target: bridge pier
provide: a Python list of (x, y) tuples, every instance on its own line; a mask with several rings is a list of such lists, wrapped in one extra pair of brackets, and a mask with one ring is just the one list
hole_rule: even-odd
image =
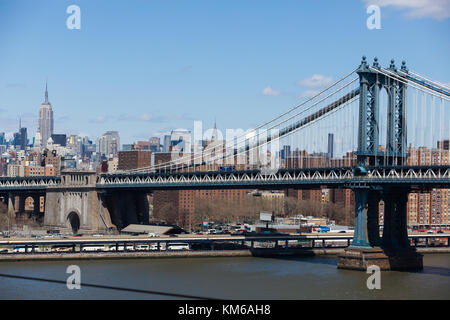
[(67, 231), (72, 230), (73, 233), (90, 231), (106, 232), (113, 228), (108, 210), (105, 206), (95, 187), (96, 181), (96, 176), (95, 172), (63, 171), (61, 178), (62, 184), (46, 187), (44, 225), (58, 228)]
[(411, 246), (408, 238), (407, 223), (407, 200), (408, 190), (397, 188), (390, 188), (385, 190), (384, 196), (385, 208), (384, 228), (383, 229), (382, 247), (384, 252), (389, 258), (390, 266), (392, 270), (419, 270), (423, 269), (423, 254), (417, 253), (415, 248)]
[(111, 221), (119, 230), (130, 224), (149, 224), (149, 205), (146, 193), (137, 191), (109, 191), (101, 193), (101, 199), (110, 214)]
[(408, 190), (397, 188), (387, 188), (381, 195), (385, 204), (384, 226), (382, 239), (379, 235), (378, 216), (378, 203), (381, 198), (379, 192), (365, 189), (355, 189), (356, 213), (354, 238), (351, 244), (338, 258), (338, 268), (366, 271), (370, 265), (377, 265), (382, 270), (419, 270), (423, 269), (423, 255), (416, 252), (415, 248), (410, 246), (407, 231), (407, 221), (406, 210)]
[(381, 242), (379, 234), (378, 217), (378, 203), (380, 199), (380, 195), (378, 191), (365, 188), (355, 187), (353, 190), (355, 194), (355, 222), (354, 237), (351, 244), (338, 258), (338, 268), (356, 270), (366, 271), (368, 266), (373, 265), (377, 265), (383, 270), (390, 270), (389, 265), (388, 258), (379, 246)]

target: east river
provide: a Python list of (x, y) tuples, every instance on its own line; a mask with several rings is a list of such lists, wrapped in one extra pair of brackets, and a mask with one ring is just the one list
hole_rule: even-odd
[(171, 297), (152, 294), (86, 287), (83, 283), (154, 291), (224, 299), (419, 299), (450, 299), (450, 254), (425, 254), (424, 259), (424, 270), (420, 272), (381, 272), (381, 289), (368, 290), (366, 283), (369, 274), (356, 271), (340, 270), (336, 268), (337, 261), (335, 256), (328, 256), (309, 258), (258, 258), (254, 257), (212, 258), (173, 258), (122, 260), (104, 260), (21, 262), (0, 262), (0, 273), (66, 281), (69, 276), (66, 272), (68, 265), (78, 265), (81, 271), (81, 290), (70, 290), (63, 284), (0, 277), (0, 299), (167, 299)]

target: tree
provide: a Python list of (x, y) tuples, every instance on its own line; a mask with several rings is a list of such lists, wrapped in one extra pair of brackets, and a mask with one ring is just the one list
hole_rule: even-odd
[(179, 223), (179, 219), (177, 210), (174, 204), (172, 203), (166, 203), (157, 211), (159, 212), (155, 212), (155, 219), (162, 221), (163, 221), (168, 224), (177, 224)]

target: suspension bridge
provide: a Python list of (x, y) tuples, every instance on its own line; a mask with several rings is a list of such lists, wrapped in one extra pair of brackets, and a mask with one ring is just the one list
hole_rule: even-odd
[[(47, 193), (46, 213), (53, 224), (65, 224), (69, 212), (79, 212), (78, 206), (100, 208), (94, 210), (105, 225), (122, 211), (129, 210), (131, 201), (138, 204), (130, 206), (139, 212), (142, 201), (135, 197), (155, 190), (253, 188), (264, 189), (282, 189), (289, 188), (306, 189), (322, 187), (352, 189), (355, 195), (355, 229), (354, 238), (348, 252), (340, 258), (340, 267), (361, 269), (372, 260), (383, 261), (385, 268), (398, 269), (406, 268), (421, 269), (423, 259), (410, 247), (407, 234), (406, 209), (408, 193), (417, 190), (422, 191), (437, 188), (450, 189), (450, 153), (449, 149), (450, 131), (450, 89), (447, 85), (434, 81), (408, 69), (404, 61), (398, 69), (393, 60), (387, 68), (381, 67), (376, 57), (371, 66), (364, 56), (358, 67), (319, 93), (255, 128), (222, 140), (213, 139), (205, 146), (195, 140), (193, 149), (186, 152), (173, 152), (170, 159), (156, 163), (151, 166), (122, 172), (97, 174), (71, 172), (62, 174), (61, 178), (0, 178), (0, 192), (11, 194), (30, 190)], [(383, 235), (379, 234), (378, 205), (382, 199), (385, 205)], [(77, 192), (85, 195), (86, 201), (72, 199)], [(85, 213), (80, 223), (90, 224)], [(89, 193), (97, 193), (97, 202), (90, 198)]]

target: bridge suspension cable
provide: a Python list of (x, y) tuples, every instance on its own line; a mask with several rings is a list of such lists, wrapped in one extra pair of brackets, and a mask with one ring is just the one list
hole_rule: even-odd
[(407, 71), (409, 72), (405, 72), (402, 70), (398, 70), (401, 74), (408, 75), (413, 75), (420, 80), (431, 83), (443, 89), (450, 90), (450, 86), (448, 84), (444, 84), (430, 79), (426, 77), (414, 72), (410, 70)]
[[(297, 132), (299, 130), (304, 129), (313, 125), (326, 117), (333, 115), (336, 112), (344, 108), (348, 105), (355, 101), (357, 95), (353, 89), (349, 95), (341, 102), (333, 106), (333, 105), (325, 112), (317, 114), (317, 112), (311, 116), (307, 116), (308, 120), (303, 122), (299, 124), (298, 122), (292, 125), (285, 130), (286, 132), (284, 136), (290, 135), (292, 137), (293, 133)], [(258, 148), (266, 146), (273, 140), (282, 138), (281, 134), (273, 139), (268, 139), (259, 144), (255, 144), (248, 148), (241, 150), (236, 154), (232, 156), (240, 156), (245, 155), (253, 151), (257, 151)], [(221, 155), (219, 155), (210, 159), (213, 162), (221, 159)], [(139, 169), (132, 172), (144, 172), (144, 170), (139, 170)], [(313, 139), (315, 145), (317, 138)], [(286, 122), (288, 120), (284, 120), (282, 123)], [(357, 80), (355, 79), (352, 83)]]
[[(282, 139), (287, 141), (285, 145), (289, 149), (276, 151), (285, 156), (293, 154), (300, 158), (304, 156), (309, 158), (320, 157), (323, 151), (317, 151), (325, 145), (324, 131), (328, 131), (328, 140), (332, 132), (349, 132), (351, 137), (337, 138), (341, 143), (340, 154), (344, 155), (344, 139), (350, 141), (351, 148), (347, 152), (355, 152), (355, 123), (358, 117), (353, 117), (359, 113), (351, 107), (347, 116), (341, 115), (335, 118), (334, 114), (348, 105), (353, 103), (359, 95), (359, 86), (348, 92), (348, 88), (357, 82), (358, 77), (345, 81), (357, 70), (354, 70), (317, 94), (285, 112), (235, 137), (230, 147), (223, 139), (219, 145), (212, 143), (208, 145), (199, 152), (189, 150), (178, 153), (176, 158), (154, 165), (124, 172), (141, 172), (174, 170), (194, 170), (198, 167), (205, 166), (216, 166), (226, 159), (228, 164), (233, 163), (239, 158), (244, 157), (250, 159), (256, 151), (257, 166), (261, 166), (261, 157), (267, 157), (268, 151), (261, 155), (260, 149), (278, 144)], [(382, 75), (391, 81), (401, 83), (417, 90), (413, 100), (412, 114), (414, 119), (419, 119), (418, 111), (422, 113), (420, 117), (423, 129), (428, 116), (431, 134), (425, 136), (425, 130), (421, 129), (422, 136), (422, 145), (429, 144), (424, 141), (429, 138), (433, 146), (435, 138), (439, 136), (439, 141), (446, 136), (443, 120), (445, 102), (450, 101), (450, 93), (447, 86), (431, 80), (413, 72), (375, 67), (368, 67), (373, 71)], [(431, 95), (432, 114), (427, 115), (423, 110), (418, 108), (418, 92), (422, 92), (422, 105), (427, 105), (427, 95)], [(413, 125), (412, 138), (414, 142), (418, 141), (416, 131), (419, 126)], [(440, 118), (436, 117), (436, 99), (440, 99)], [(304, 135), (298, 136), (292, 135), (300, 130), (310, 128), (309, 134), (303, 131)], [(329, 158), (333, 158), (332, 148), (326, 153)], [(345, 89), (347, 93), (338, 97), (337, 94)], [(329, 117), (333, 120), (320, 122), (320, 120)], [(352, 118), (352, 123), (348, 123), (348, 114)], [(438, 123), (438, 133), (433, 132)], [(384, 148), (385, 159), (388, 151)], [(290, 158), (286, 163), (295, 160)], [(395, 162), (398, 155), (394, 154)], [(296, 149), (291, 153), (291, 147)], [(405, 121), (404, 128), (408, 129)], [(310, 150), (305, 149), (301, 150), (301, 146)]]
[(397, 81), (419, 90), (438, 97), (442, 98), (448, 101), (450, 100), (450, 92), (441, 92), (430, 87), (425, 86), (417, 82), (409, 80), (392, 71), (388, 69), (383, 68), (379, 68), (369, 67), (371, 70), (377, 72)]
[(450, 137), (449, 126), (449, 122), (444, 120), (450, 118), (450, 110), (448, 102), (450, 101), (450, 92), (447, 86), (440, 83), (428, 79), (418, 74), (409, 71), (399, 70), (394, 71), (390, 69), (369, 67), (371, 70), (383, 75), (392, 81), (404, 84), (409, 88), (413, 89), (411, 93), (409, 89), (405, 98), (412, 103), (406, 103), (405, 107), (406, 117), (411, 121), (405, 121), (405, 128), (408, 132), (409, 142), (408, 150), (409, 154), (408, 163), (413, 164), (417, 164), (426, 162), (430, 164), (441, 165), (447, 165), (450, 158), (450, 150), (445, 145)]
[[(239, 136), (233, 146), (245, 145), (250, 135), (260, 135), (267, 136), (269, 130), (277, 128), (291, 120), (295, 119), (328, 99), (357, 81), (357, 78), (343, 84), (332, 92), (322, 98), (321, 96), (325, 93), (342, 82), (355, 72), (353, 71), (337, 81), (329, 87), (313, 97), (286, 112), (259, 126), (251, 131)], [(169, 161), (156, 165), (128, 171), (126, 172), (142, 172), (166, 169), (175, 165), (184, 163), (187, 159), (180, 158)], [(270, 136), (269, 141), (276, 138), (279, 138), (289, 133), (297, 127), (306, 123), (298, 121), (294, 125), (288, 126), (280, 130), (281, 132), (280, 136), (274, 137)], [(201, 154), (190, 157), (190, 161), (195, 166), (199, 161), (203, 160), (204, 154), (213, 150), (215, 146), (211, 148), (206, 148)], [(245, 149), (244, 152), (248, 151), (266, 144), (258, 141), (257, 142)], [(314, 100), (320, 96), (320, 100), (317, 101), (296, 113), (292, 114), (296, 109), (306, 105)], [(350, 92), (350, 96), (347, 95), (343, 97), (349, 99), (359, 94), (359, 91), (356, 89)], [(319, 111), (312, 115), (315, 117), (319, 117), (323, 115)], [(270, 126), (261, 131), (256, 133), (256, 130), (268, 125)], [(328, 112), (331, 111), (332, 107), (324, 111)], [(285, 119), (282, 118), (286, 116), (290, 116)], [(342, 104), (345, 101), (341, 101)]]

